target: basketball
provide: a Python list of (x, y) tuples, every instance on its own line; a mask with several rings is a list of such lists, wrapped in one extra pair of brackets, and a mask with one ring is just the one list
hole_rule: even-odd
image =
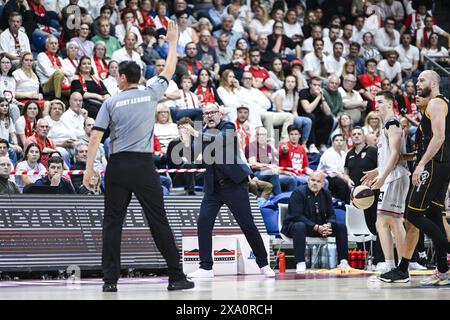
[(369, 187), (362, 185), (355, 187), (354, 189), (351, 196), (352, 200), (352, 202), (356, 208), (363, 209), (363, 210), (368, 208), (373, 204), (374, 200), (374, 193)]

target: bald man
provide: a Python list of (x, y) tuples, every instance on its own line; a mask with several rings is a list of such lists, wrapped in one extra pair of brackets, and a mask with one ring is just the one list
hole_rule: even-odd
[(323, 173), (316, 171), (310, 175), (307, 185), (303, 185), (297, 188), (291, 195), (288, 207), (288, 212), (284, 218), (283, 225), (281, 232), (287, 236), (293, 238), (296, 269), (296, 273), (304, 273), (306, 270), (305, 257), (306, 237), (336, 237), (337, 250), (338, 254), (339, 268), (347, 269), (350, 268), (347, 261), (348, 249), (347, 230), (345, 224), (336, 222), (336, 216), (333, 207), (331, 196), (323, 187), (325, 178)]
[(425, 105), (419, 104), (424, 114), (419, 126), (421, 141), (418, 142), (419, 148), (410, 191), (405, 216), (411, 225), (408, 229), (402, 258), (398, 267), (386, 273), (379, 276), (380, 280), (393, 283), (404, 283), (410, 280), (408, 269), (411, 258), (419, 237), (418, 230), (423, 231), (433, 242), (436, 248), (436, 256), (437, 268), (432, 276), (421, 281), (422, 286), (442, 286), (450, 284), (448, 277), (447, 253), (450, 252), (450, 244), (447, 239), (443, 223), (442, 215), (445, 210), (445, 197), (450, 179), (450, 116), (448, 112), (449, 102), (439, 91), (440, 77), (435, 71), (427, 70), (420, 74), (416, 85), (418, 96), (430, 101)]

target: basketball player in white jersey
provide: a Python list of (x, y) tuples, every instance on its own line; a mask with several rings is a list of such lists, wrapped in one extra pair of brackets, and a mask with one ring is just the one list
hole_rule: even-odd
[(378, 155), (378, 168), (370, 171), (366, 172), (362, 179), (363, 183), (369, 186), (373, 189), (380, 189), (380, 194), (377, 207), (377, 218), (376, 225), (385, 259), (385, 269), (390, 270), (395, 268), (392, 233), (394, 237), (398, 255), (401, 256), (403, 248), (406, 232), (403, 223), (403, 215), (405, 208), (405, 203), (409, 187), (409, 171), (406, 165), (406, 161), (399, 161), (400, 154), (406, 154), (406, 142), (405, 135), (399, 120), (395, 115), (393, 110), (395, 99), (392, 93), (387, 91), (378, 92), (375, 99), (377, 112), (381, 117), (383, 121), (383, 126), (377, 143)]

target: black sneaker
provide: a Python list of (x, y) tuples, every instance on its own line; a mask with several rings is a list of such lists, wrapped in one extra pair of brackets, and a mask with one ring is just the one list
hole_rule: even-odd
[(117, 285), (115, 284), (104, 284), (103, 287), (103, 292), (117, 292)]
[(169, 291), (178, 290), (192, 289), (195, 285), (194, 282), (189, 281), (186, 279), (181, 279), (183, 280), (170, 281), (169, 279), (169, 283), (167, 288)]
[(410, 281), (410, 277), (408, 271), (406, 272), (401, 271), (398, 267), (394, 269), (378, 276), (377, 277), (379, 280), (390, 283), (406, 283)]

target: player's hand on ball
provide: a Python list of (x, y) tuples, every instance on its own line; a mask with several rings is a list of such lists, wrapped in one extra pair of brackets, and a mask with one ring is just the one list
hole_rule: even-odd
[(365, 185), (370, 186), (372, 180), (373, 181), (378, 175), (378, 170), (376, 169), (372, 169), (374, 170), (367, 171), (363, 171), (364, 176), (362, 177), (360, 181)]
[(380, 189), (383, 185), (384, 183), (384, 179), (382, 179), (378, 176), (372, 181), (370, 186), (372, 190)]

